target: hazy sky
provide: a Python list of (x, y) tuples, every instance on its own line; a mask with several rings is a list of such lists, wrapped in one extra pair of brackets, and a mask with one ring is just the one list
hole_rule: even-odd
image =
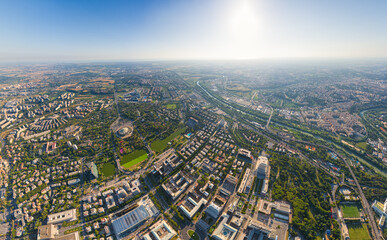
[(92, 60), (175, 59), (227, 59), (250, 58), (340, 58), (387, 57), (387, 0), (326, 0), (322, 1), (308, 0), (143, 0), (136, 1), (92, 0), (0, 0), (0, 61)]

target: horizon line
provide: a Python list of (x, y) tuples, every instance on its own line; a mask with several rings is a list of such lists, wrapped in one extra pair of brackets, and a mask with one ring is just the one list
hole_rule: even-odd
[(239, 62), (248, 61), (287, 61), (292, 60), (301, 61), (305, 60), (322, 61), (328, 61), (326, 60), (335, 61), (356, 61), (367, 60), (365, 61), (374, 60), (387, 60), (387, 57), (263, 57), (259, 58), (249, 57), (241, 57), (237, 58), (152, 58), (144, 59), (140, 58), (114, 59), (68, 59), (36, 60), (28, 60), (24, 61), (14, 60), (0, 60), (0, 64), (38, 64), (73, 63), (113, 63), (136, 62), (174, 62), (178, 61), (183, 62), (228, 62), (235, 61)]

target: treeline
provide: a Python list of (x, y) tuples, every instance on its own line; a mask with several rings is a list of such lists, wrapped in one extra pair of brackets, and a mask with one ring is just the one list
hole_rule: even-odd
[(352, 105), (349, 111), (351, 114), (356, 113), (360, 113), (361, 111), (375, 109), (386, 109), (387, 104), (387, 100), (385, 98), (384, 100), (377, 102), (372, 102), (364, 104), (356, 104)]
[[(293, 210), (292, 226), (302, 233), (308, 239), (315, 239), (315, 236), (322, 234), (328, 229), (331, 229), (331, 224), (338, 225), (333, 223), (330, 217), (330, 205), (328, 200), (331, 187), (330, 185), (332, 181), (331, 177), (323, 172), (319, 172), (315, 167), (305, 162), (300, 162), (300, 160), (286, 155), (280, 155), (275, 153), (271, 153), (272, 155), (270, 159), (273, 172), (277, 172), (280, 168), (278, 179), (273, 179), (274, 183), (272, 187), (272, 197), (277, 200), (284, 200), (291, 203)], [(339, 229), (334, 227), (332, 230), (333, 234), (332, 239), (340, 239), (340, 234)]]
[(16, 204), (18, 204), (27, 200), (28, 199), (29, 199), (34, 195), (38, 193), (41, 193), (43, 189), (45, 189), (47, 187), (47, 183), (46, 185), (45, 183), (41, 185), (32, 190), (27, 193), (23, 195), (23, 197), (18, 198), (16, 202), (18, 203)]

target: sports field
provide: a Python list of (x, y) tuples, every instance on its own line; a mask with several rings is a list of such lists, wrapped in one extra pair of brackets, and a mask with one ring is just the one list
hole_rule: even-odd
[(355, 204), (341, 204), (340, 207), (343, 213), (344, 218), (358, 218), (360, 217), (360, 213), (357, 205)]
[(151, 147), (153, 151), (158, 152), (158, 153), (163, 151), (167, 146), (168, 142), (172, 141), (175, 138), (181, 134), (185, 132), (186, 128), (187, 127), (185, 127), (177, 130), (166, 138), (161, 140), (155, 140), (155, 141), (151, 143)]
[(360, 223), (358, 224), (347, 224), (348, 229), (350, 238), (352, 240), (371, 240), (368, 230), (365, 224), (360, 224)]
[(148, 158), (148, 156), (145, 150), (137, 150), (130, 153), (128, 154), (123, 157), (120, 163), (122, 167), (127, 168), (129, 168), (142, 162)]

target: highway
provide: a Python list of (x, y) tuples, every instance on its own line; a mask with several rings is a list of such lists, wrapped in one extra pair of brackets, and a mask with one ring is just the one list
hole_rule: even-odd
[(270, 105), (269, 107), (271, 108), (271, 112), (268, 120), (266, 125), (266, 129), (270, 128), (269, 127), (270, 122), (273, 114), (274, 110)]
[[(378, 240), (383, 239), (382, 234), (375, 221), (375, 219), (371, 208), (369, 204), (355, 175), (352, 170), (351, 166), (350, 166), (345, 158), (335, 150), (329, 147), (322, 145), (316, 144), (309, 142), (292, 139), (290, 140), (295, 141), (324, 148), (329, 150), (335, 153), (340, 159), (344, 161), (345, 164), (349, 170), (354, 181), (358, 189), (358, 192), (361, 199), (362, 204), (369, 221), (373, 238), (373, 239)], [(221, 101), (216, 98), (204, 88), (200, 85), (199, 81), (197, 81), (197, 86), (198, 86), (206, 93), (212, 98), (217, 100), (220, 103), (245, 114), (255, 117), (249, 113), (238, 109), (236, 109), (227, 103)], [(269, 127), (270, 122), (273, 111), (272, 111), (268, 121), (266, 125), (266, 130), (270, 132)], [(238, 115), (237, 118), (240, 118), (240, 115)], [(282, 143), (286, 144), (285, 142), (281, 141)]]
[(377, 225), (371, 208), (358, 182), (358, 181), (346, 159), (345, 159), (340, 155), (338, 155), (344, 162), (348, 168), (357, 187), (360, 195), (363, 207), (369, 220), (369, 222), (371, 226), (372, 235), (376, 240), (383, 239), (382, 234)]
[(376, 239), (383, 239), (382, 234), (376, 223), (374, 216), (373, 211), (370, 206), (355, 175), (353, 172), (351, 167), (348, 162), (346, 158), (345, 158), (339, 153), (336, 150), (326, 146), (312, 143), (310, 142), (292, 139), (292, 141), (294, 141), (305, 144), (312, 145), (317, 147), (324, 148), (330, 151), (335, 153), (345, 164), (349, 170), (357, 188), (357, 190), (361, 200), (363, 208), (369, 220), (370, 226), (371, 226), (372, 236)]

